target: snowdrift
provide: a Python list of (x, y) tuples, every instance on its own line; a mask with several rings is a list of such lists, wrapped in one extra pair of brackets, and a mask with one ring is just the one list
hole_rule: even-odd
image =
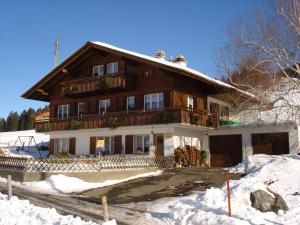
[[(153, 205), (153, 213), (148, 214), (147, 217), (157, 223), (162, 224), (186, 225), (215, 224), (270, 224), (300, 224), (300, 177), (299, 173), (300, 167), (300, 156), (294, 155), (268, 156), (266, 155), (257, 155), (249, 157), (240, 164), (230, 170), (233, 171), (246, 173), (247, 175), (241, 179), (236, 181), (231, 181), (231, 199), (232, 217), (227, 217), (227, 197), (225, 184), (222, 188), (212, 188), (204, 192), (199, 192), (191, 196), (179, 198), (160, 201)], [(263, 213), (251, 207), (250, 196), (250, 192), (260, 189), (265, 190), (268, 187), (281, 195), (286, 200), (290, 210), (285, 213), (281, 210), (278, 215), (272, 212)]]

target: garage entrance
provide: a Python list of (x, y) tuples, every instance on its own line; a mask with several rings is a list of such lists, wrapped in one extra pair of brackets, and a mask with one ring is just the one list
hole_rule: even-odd
[(219, 135), (217, 136), (209, 136), (210, 156), (210, 160), (212, 168), (213, 167), (228, 167), (233, 166), (241, 162), (242, 160), (242, 135)]
[(252, 134), (252, 138), (253, 154), (262, 154), (273, 155), (288, 154), (289, 152), (289, 139), (287, 131), (282, 133), (268, 133)]

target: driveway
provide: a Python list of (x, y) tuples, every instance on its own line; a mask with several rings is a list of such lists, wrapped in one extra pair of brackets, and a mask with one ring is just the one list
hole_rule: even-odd
[[(178, 168), (165, 171), (159, 176), (139, 178), (122, 183), (110, 186), (88, 190), (83, 192), (76, 196), (78, 198), (97, 203), (99, 202), (100, 196), (107, 195), (109, 200), (109, 204), (121, 204), (133, 202), (150, 201), (165, 197), (171, 197), (188, 195), (196, 191), (204, 191), (211, 187), (219, 187), (223, 185), (226, 179), (225, 175), (227, 171), (220, 168), (208, 168), (192, 167), (190, 168)], [(239, 179), (240, 175), (236, 174), (231, 174), (231, 179)]]

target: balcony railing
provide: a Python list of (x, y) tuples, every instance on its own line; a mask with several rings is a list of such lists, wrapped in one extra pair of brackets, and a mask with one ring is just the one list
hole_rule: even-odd
[(82, 78), (65, 82), (62, 83), (63, 87), (62, 90), (62, 94), (69, 97), (74, 97), (93, 94), (94, 93), (98, 93), (116, 90), (121, 90), (128, 87), (126, 84), (124, 76), (121, 74), (116, 74), (114, 75), (105, 75), (101, 77), (94, 77)]
[(156, 124), (181, 123), (185, 124), (189, 124), (197, 126), (210, 127), (218, 127), (218, 121), (215, 116), (207, 114), (206, 112), (180, 108), (171, 108), (173, 109), (155, 110), (147, 111), (141, 110), (125, 112), (98, 114), (77, 116), (75, 117), (69, 117), (64, 119), (58, 118), (51, 118), (49, 123), (45, 122), (36, 123), (36, 130), (40, 132), (54, 131), (65, 130), (88, 129), (101, 128), (108, 128), (115, 129), (122, 126), (136, 126)]

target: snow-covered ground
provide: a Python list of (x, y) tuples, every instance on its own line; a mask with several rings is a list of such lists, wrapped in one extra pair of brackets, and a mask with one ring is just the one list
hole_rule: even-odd
[[(220, 224), (243, 224), (247, 225), (251, 224), (283, 224), (296, 225), (300, 224), (300, 195), (296, 194), (300, 192), (300, 177), (299, 173), (300, 163), (300, 156), (294, 155), (273, 156), (259, 155), (255, 155), (248, 158), (231, 170), (237, 172), (244, 172), (248, 175), (239, 180), (230, 182), (231, 188), (231, 199), (232, 217), (227, 217), (227, 194), (225, 185), (221, 188), (212, 188), (204, 192), (199, 192), (187, 197), (175, 198), (166, 198), (155, 201), (148, 208), (149, 213), (146, 213), (146, 218), (156, 224), (189, 225), (194, 225), (209, 224), (213, 225)], [(266, 190), (267, 184), (269, 188), (283, 196), (287, 203), (290, 209), (286, 212), (280, 211), (278, 215), (273, 212), (263, 213), (251, 207), (250, 196), (250, 192), (260, 189)]]
[[(4, 132), (0, 132), (0, 154), (3, 155), (7, 156), (28, 157), (43, 158), (47, 157), (49, 152), (47, 151), (38, 151), (37, 147), (44, 146), (48, 146), (48, 144), (50, 136), (46, 134), (38, 133), (35, 132), (35, 130), (26, 130), (26, 131)], [(33, 137), (35, 139), (33, 139), (29, 137)]]
[[(42, 181), (28, 182), (22, 182), (24, 183), (16, 182), (12, 183), (14, 186), (35, 192), (47, 194), (65, 194), (76, 193), (91, 189), (96, 188), (112, 185), (124, 182), (130, 180), (142, 177), (159, 176), (162, 172), (162, 170), (156, 170), (158, 171), (143, 173), (123, 179), (115, 180), (107, 180), (103, 182), (87, 182), (75, 177), (69, 177), (61, 174), (53, 175)], [(0, 182), (7, 182), (5, 178), (0, 178)]]
[(28, 200), (21, 200), (16, 197), (14, 197), (10, 200), (7, 199), (7, 195), (0, 193), (0, 224), (3, 225), (99, 225), (91, 221), (89, 222), (83, 221), (81, 218), (70, 215), (66, 216), (63, 216), (57, 213), (55, 209), (45, 208), (38, 207), (30, 204)]
[[(18, 146), (22, 146), (24, 143), (24, 146), (33, 145), (35, 145), (35, 141), (37, 145), (40, 145), (49, 142), (50, 136), (46, 134), (40, 133), (36, 133), (35, 130), (24, 130), (24, 131), (4, 132), (0, 132), (0, 146), (11, 146), (11, 147), (15, 145)], [(34, 137), (34, 141), (29, 139), (30, 135)], [(19, 136), (19, 140), (18, 138)]]

